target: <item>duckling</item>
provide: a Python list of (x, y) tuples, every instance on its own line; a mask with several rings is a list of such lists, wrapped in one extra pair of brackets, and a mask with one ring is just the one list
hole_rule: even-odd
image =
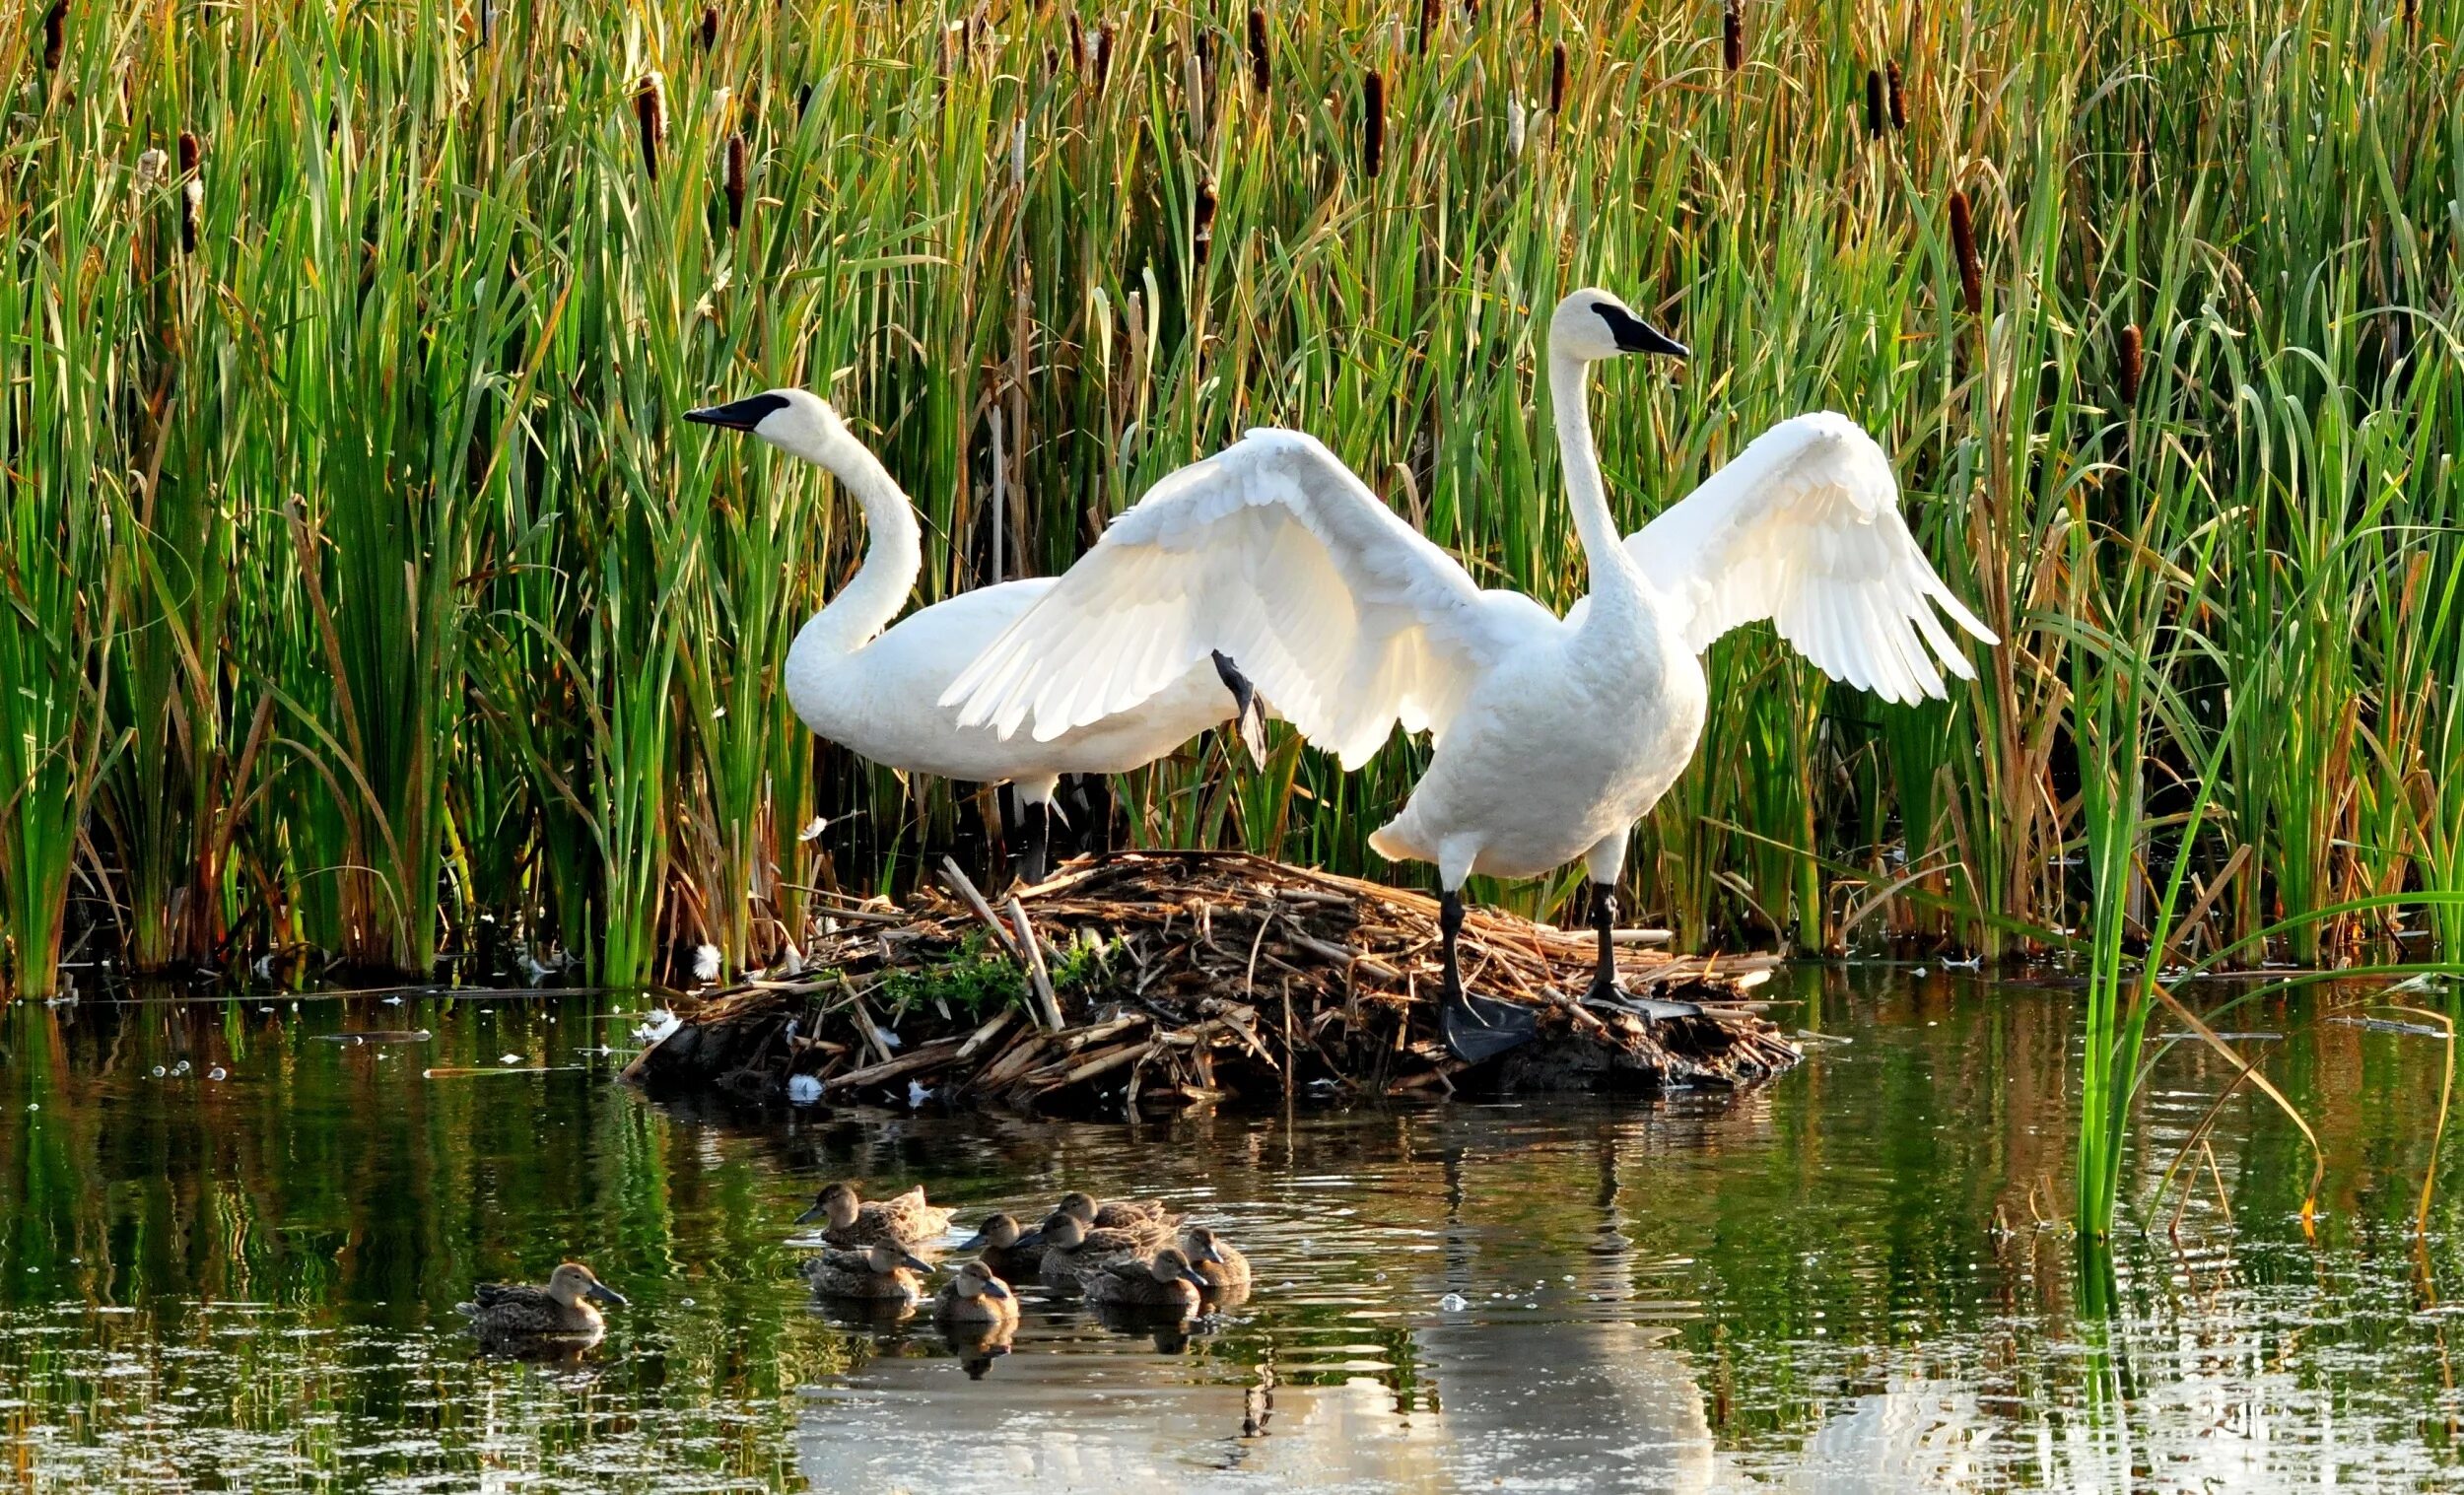
[(932, 1266), (899, 1246), (876, 1243), (862, 1250), (833, 1250), (805, 1262), (803, 1269), (815, 1293), (827, 1297), (897, 1302), (911, 1306), (920, 1299), (919, 1273), (930, 1273)]
[(1019, 1315), (1017, 1300), (1009, 1287), (981, 1260), (971, 1260), (961, 1265), (952, 1278), (935, 1295), (933, 1310), (935, 1321), (946, 1325), (974, 1327), (990, 1326), (1014, 1327)]
[(841, 1181), (824, 1188), (807, 1210), (797, 1218), (798, 1225), (825, 1218), (824, 1240), (833, 1247), (858, 1249), (881, 1243), (909, 1249), (944, 1236), (955, 1210), (929, 1206), (921, 1186), (886, 1200), (860, 1201), (854, 1186)]
[(984, 1220), (975, 1235), (957, 1249), (962, 1253), (973, 1252), (996, 1276), (1005, 1280), (1020, 1280), (1039, 1277), (1044, 1253), (1040, 1244), (1032, 1246), (1025, 1244), (1026, 1237), (1016, 1219), (1006, 1212), (996, 1212)]
[(1177, 1310), (1184, 1316), (1196, 1314), (1208, 1281), (1195, 1270), (1188, 1257), (1177, 1247), (1165, 1247), (1146, 1259), (1125, 1259), (1086, 1273), (1082, 1280), (1086, 1302), (1095, 1306)]
[(1180, 1217), (1167, 1211), (1160, 1202), (1118, 1200), (1099, 1202), (1085, 1191), (1073, 1190), (1062, 1195), (1056, 1207), (1059, 1211), (1072, 1214), (1090, 1227), (1132, 1231), (1161, 1244), (1168, 1241)]
[(1075, 1215), (1057, 1211), (1036, 1231), (1021, 1239), (1020, 1244), (1042, 1248), (1039, 1277), (1048, 1286), (1075, 1290), (1084, 1274), (1122, 1260), (1135, 1258), (1153, 1248), (1134, 1232), (1111, 1229), (1091, 1229)]
[(1225, 1243), (1208, 1227), (1201, 1225), (1185, 1225), (1179, 1233), (1178, 1244), (1206, 1282), (1209, 1292), (1245, 1292), (1251, 1284), (1251, 1270), (1246, 1257), (1241, 1252)]
[(471, 1331), (484, 1339), (561, 1338), (596, 1340), (604, 1331), (604, 1322), (592, 1301), (623, 1305), (627, 1300), (598, 1279), (587, 1264), (569, 1260), (557, 1266), (545, 1287), (485, 1283), (475, 1286), (473, 1300), (455, 1305), (458, 1311), (469, 1319)]

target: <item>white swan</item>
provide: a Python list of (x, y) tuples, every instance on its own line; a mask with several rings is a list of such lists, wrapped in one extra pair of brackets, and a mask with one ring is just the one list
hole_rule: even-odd
[(1900, 702), (1944, 693), (1941, 668), (1967, 679), (1974, 671), (1929, 610), (1937, 604), (1979, 641), (1997, 642), (1933, 573), (1905, 527), (1887, 458), (1852, 421), (1824, 413), (1784, 422), (1630, 540), (1615, 534), (1585, 407), (1589, 364), (1623, 353), (1685, 353), (1608, 294), (1586, 289), (1563, 300), (1548, 328), (1548, 374), (1570, 506), (1590, 568), (1592, 593), (1562, 621), (1522, 593), (1479, 589), (1458, 563), (1397, 516), (1317, 441), (1289, 432), (1257, 431), (1218, 456), (1173, 474), (1115, 521), (1094, 549), (949, 688), (964, 723), (988, 722), (1006, 735), (1032, 717), (1034, 736), (1073, 731), (1136, 704), (1215, 649), (1232, 656), (1298, 730), (1353, 768), (1381, 746), (1396, 723), (1432, 732), (1434, 756), (1403, 811), (1370, 839), (1382, 855), (1436, 862), (1443, 891), (1446, 1034), (1459, 1055), (1475, 1061), (1512, 1048), (1530, 1033), (1529, 1009), (1464, 995), (1455, 951), (1467, 876), (1538, 876), (1580, 855), (1592, 876), (1601, 953), (1590, 1000), (1617, 1001), (1610, 959), (1613, 895), (1632, 824), (1667, 791), (1694, 752), (1708, 703), (1699, 652), (1726, 630), (1764, 617), (1823, 670)]
[(1055, 789), (1061, 775), (1125, 773), (1160, 758), (1238, 712), (1244, 739), (1257, 752), (1260, 711), (1248, 682), (1226, 663), (1202, 663), (1151, 684), (1138, 701), (1075, 730), (1005, 740), (988, 731), (960, 728), (956, 711), (936, 703), (960, 669), (1050, 591), (1054, 578), (1023, 579), (977, 588), (915, 612), (892, 627), (923, 568), (921, 532), (912, 504), (871, 451), (850, 434), (828, 402), (803, 389), (780, 388), (727, 404), (685, 412), (687, 421), (745, 432), (797, 458), (828, 469), (862, 508), (869, 534), (866, 556), (853, 579), (799, 632), (785, 666), (785, 689), (793, 711), (812, 731), (887, 767), (958, 780), (1011, 783), (1030, 834), (1025, 880), (1042, 879)]

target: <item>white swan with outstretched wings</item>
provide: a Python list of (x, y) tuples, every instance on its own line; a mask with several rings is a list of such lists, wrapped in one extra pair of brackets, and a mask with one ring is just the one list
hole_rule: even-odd
[(1616, 535), (1585, 409), (1589, 364), (1623, 353), (1685, 353), (1604, 291), (1581, 291), (1561, 302), (1548, 328), (1549, 375), (1570, 509), (1591, 570), (1591, 593), (1562, 621), (1523, 594), (1477, 588), (1458, 563), (1396, 515), (1321, 443), (1290, 432), (1255, 432), (1219, 455), (1171, 475), (1117, 520), (1094, 549), (954, 681), (941, 700), (997, 734), (1063, 735), (1134, 707), (1213, 653), (1228, 678), (1243, 672), (1301, 733), (1357, 766), (1399, 725), (1433, 733), (1432, 760), (1402, 812), (1370, 839), (1382, 855), (1436, 862), (1442, 888), (1447, 1036), (1459, 1054), (1475, 1061), (1512, 1048), (1532, 1031), (1528, 1009), (1464, 993), (1454, 950), (1468, 876), (1534, 877), (1582, 856), (1594, 882), (1601, 956), (1591, 1000), (1618, 1003), (1610, 958), (1614, 893), (1632, 824), (1663, 795), (1692, 756), (1707, 707), (1700, 653), (1720, 633), (1764, 618), (1824, 671), (1899, 702), (1944, 694), (1944, 673), (1974, 675), (1933, 608), (1987, 644), (1997, 641), (1941, 582), (1905, 528), (1887, 458), (1854, 423), (1827, 413), (1785, 421), (1634, 537)]

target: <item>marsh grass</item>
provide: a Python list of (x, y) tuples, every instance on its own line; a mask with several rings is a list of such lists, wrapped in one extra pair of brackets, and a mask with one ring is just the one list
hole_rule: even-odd
[[(2459, 502), (2457, 5), (2270, 4), (2201, 21), (2092, 5), (1540, 7), (929, 10), (869, 4), (348, 8), (281, 1), (244, 8), (21, 7), (0, 29), (13, 115), (0, 413), (11, 455), (0, 512), (0, 893), (14, 989), (49, 991), (64, 938), (149, 966), (235, 963), (273, 947), (413, 969), (497, 927), (629, 983), (707, 940), (737, 970), (778, 960), (813, 913), (806, 887), (889, 891), (944, 845), (989, 834), (973, 788), (905, 781), (811, 743), (780, 699), (776, 666), (796, 624), (848, 576), (863, 537), (829, 485), (746, 443), (679, 426), (682, 407), (789, 380), (828, 389), (920, 504), (928, 543), (923, 599), (1063, 565), (1153, 478), (1264, 422), (1312, 430), (1483, 578), (1564, 606), (1583, 589), (1534, 365), (1533, 311), (1585, 282), (1620, 288), (1696, 348), (1690, 368), (1609, 370), (1595, 400), (1614, 503), (1636, 526), (1777, 418), (1818, 405), (1850, 412), (1893, 451), (1919, 540), (2007, 642), (1948, 704), (1898, 711), (1818, 679), (1760, 629), (1721, 644), (1710, 668), (1729, 700), (1694, 769), (1637, 834), (1626, 906), (1694, 944), (1902, 939), (2008, 955), (2093, 946), (2120, 971), (2151, 944), (2177, 870), (2180, 958), (2348, 960), (2367, 942), (2430, 927), (2453, 958), (2464, 879)], [(1261, 775), (1205, 742), (1118, 785), (1133, 840), (1243, 843), (1355, 871), (1426, 751), (1402, 742), (1354, 777), (1284, 741)], [(1552, 917), (1575, 895), (1563, 880), (1494, 893)], [(1881, 70), (1882, 132), (1867, 138), (1868, 77)]]

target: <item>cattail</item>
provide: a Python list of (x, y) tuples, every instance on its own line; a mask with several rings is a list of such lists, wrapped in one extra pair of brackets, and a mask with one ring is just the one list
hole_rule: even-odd
[(747, 182), (748, 147), (742, 133), (731, 133), (726, 142), (723, 179), (730, 231), (741, 229)]
[(2144, 343), (2142, 329), (2134, 323), (2125, 326), (2120, 333), (2119, 391), (2123, 406), (2135, 409), (2141, 392), (2144, 369)]
[(1271, 60), (1265, 12), (1253, 6), (1248, 15), (1248, 41), (1253, 82), (1257, 93), (1263, 98), (1269, 92), (1271, 81)]
[(1554, 45), (1552, 54), (1549, 112), (1553, 117), (1562, 114), (1568, 83), (1568, 59), (1565, 44), (1561, 41)]
[(177, 156), (181, 177), (181, 244), (184, 253), (196, 250), (202, 228), (203, 190), (201, 168), (201, 144), (193, 132), (181, 131), (177, 138)]
[(1212, 180), (1201, 179), (1198, 184), (1193, 217), (1194, 255), (1197, 262), (1202, 265), (1208, 257), (1218, 203)]
[(1087, 59), (1084, 34), (1081, 19), (1074, 10), (1068, 15), (1068, 33), (1072, 74), (1083, 79), (1086, 73)]
[(1010, 139), (1009, 164), (1011, 184), (1014, 190), (1023, 193), (1026, 186), (1026, 127), (1023, 118), (1014, 120)]
[(1507, 111), (1507, 140), (1510, 158), (1519, 159), (1523, 153), (1527, 138), (1528, 121), (1526, 108), (1520, 96), (1509, 96)]
[(1742, 71), (1744, 59), (1744, 38), (1741, 0), (1728, 0), (1723, 9), (1723, 59), (1726, 70), (1732, 74)]
[(1434, 34), (1440, 25), (1441, 17), (1440, 0), (1421, 0), (1419, 31), (1417, 40), (1417, 50), (1420, 55), (1426, 55)]
[(64, 54), (68, 0), (55, 0), (44, 15), (42, 64), (45, 71), (57, 71)]
[(1385, 138), (1385, 86), (1381, 75), (1374, 69), (1365, 74), (1362, 90), (1362, 108), (1364, 143), (1364, 164), (1368, 175), (1375, 180), (1382, 172)]
[(1544, 6), (1545, 0), (1532, 0), (1530, 15), (1531, 24), (1537, 30), (1541, 28), (1544, 24)]
[(141, 191), (150, 189), (160, 184), (170, 170), (170, 157), (159, 148), (150, 148), (140, 154), (136, 164), (136, 187)]
[(657, 179), (659, 168), (659, 149), (667, 129), (663, 78), (657, 70), (644, 74), (638, 85), (635, 100), (641, 149), (647, 174), (653, 182)]
[(1867, 132), (1870, 138), (1879, 138), (1883, 131), (1885, 110), (1883, 78), (1880, 71), (1870, 69), (1866, 79), (1865, 119)]
[(1885, 75), (1889, 121), (1893, 131), (1903, 133), (1906, 128), (1906, 115), (1904, 102), (1901, 68), (1893, 61), (1886, 64)]
[(480, 0), (477, 12), (481, 42), (483, 46), (492, 46), (494, 42), (497, 17), (495, 7), (491, 0)]
[(1095, 54), (1093, 82), (1095, 91), (1100, 94), (1105, 87), (1113, 57), (1115, 31), (1113, 22), (1105, 21), (1099, 25)]
[(705, 7), (700, 20), (699, 34), (702, 47), (707, 52), (715, 49), (719, 38), (719, 13), (716, 4)]
[(1981, 314), (1982, 279), (1969, 201), (1963, 191), (1953, 189), (1949, 204), (1951, 229), (1965, 308), (1972, 315)]

